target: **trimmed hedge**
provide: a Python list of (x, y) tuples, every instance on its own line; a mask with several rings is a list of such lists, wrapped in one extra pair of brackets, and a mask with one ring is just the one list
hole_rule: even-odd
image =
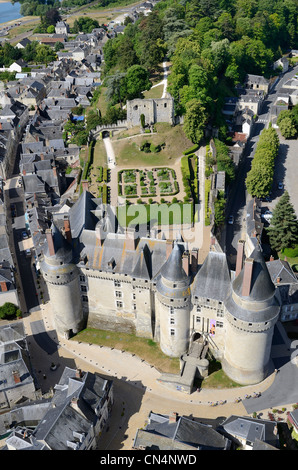
[(189, 155), (193, 153), (199, 149), (199, 145), (197, 144), (194, 145), (188, 149), (186, 149), (183, 153), (183, 155)]

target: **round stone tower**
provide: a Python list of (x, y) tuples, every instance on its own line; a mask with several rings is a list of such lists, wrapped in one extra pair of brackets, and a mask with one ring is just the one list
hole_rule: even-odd
[(245, 385), (258, 383), (265, 379), (268, 373), (274, 325), (278, 319), (280, 308), (275, 292), (275, 287), (271, 280), (267, 267), (259, 247), (256, 247), (250, 258), (246, 258), (243, 268), (233, 282), (231, 291), (225, 303), (226, 312), (225, 317), (225, 345), (224, 358), (222, 363), (223, 369), (229, 377), (237, 383)]
[(54, 224), (51, 229), (46, 230), (47, 241), (43, 251), (43, 257), (40, 264), (42, 274), (48, 289), (56, 329), (58, 333), (68, 337), (76, 333), (82, 329), (84, 325), (80, 293), (79, 278), (79, 271), (73, 259), (72, 248), (70, 240), (68, 242)]
[(190, 338), (190, 317), (191, 303), (190, 278), (183, 268), (182, 263), (182, 250), (176, 242), (170, 254), (162, 268), (156, 284), (157, 293), (156, 308), (157, 317), (159, 318), (160, 332), (160, 347), (165, 354), (172, 357), (179, 357), (188, 351)]

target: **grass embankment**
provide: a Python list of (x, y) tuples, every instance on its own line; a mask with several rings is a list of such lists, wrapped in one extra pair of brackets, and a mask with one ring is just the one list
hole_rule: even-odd
[(161, 372), (168, 373), (179, 373), (180, 369), (179, 358), (171, 358), (163, 354), (159, 347), (158, 343), (154, 342), (153, 340), (139, 337), (125, 333), (88, 328), (78, 333), (72, 340), (80, 341), (108, 347), (126, 351), (134, 354), (156, 368)]
[(203, 380), (201, 386), (203, 388), (216, 389), (233, 388), (237, 388), (242, 386), (231, 380), (224, 372), (221, 367), (220, 362), (216, 361), (211, 361), (209, 365), (209, 373), (208, 377)]
[(279, 258), (284, 261), (285, 257), (287, 261), (290, 265), (294, 272), (298, 272), (298, 246), (294, 247), (296, 248), (289, 248), (285, 249), (278, 253)]
[[(130, 140), (126, 139), (122, 140), (113, 138), (113, 146), (117, 161), (117, 165), (123, 168), (139, 168), (149, 166), (170, 166), (174, 164), (177, 159), (181, 157), (185, 148), (189, 148), (192, 144), (185, 135), (181, 124), (174, 127), (166, 123), (155, 123), (156, 133), (152, 134), (145, 134), (137, 136)], [(151, 143), (157, 146), (163, 143), (165, 144), (161, 151), (157, 153), (146, 153), (140, 150), (141, 145), (148, 139)]]

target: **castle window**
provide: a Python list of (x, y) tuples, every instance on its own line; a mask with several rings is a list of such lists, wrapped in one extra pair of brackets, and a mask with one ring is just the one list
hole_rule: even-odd
[(118, 298), (122, 298), (122, 292), (120, 291), (115, 291), (115, 296)]
[(174, 307), (170, 307), (169, 309), (169, 313), (172, 314), (174, 314)]
[(136, 300), (136, 295), (134, 292), (132, 295), (132, 299), (135, 300)]
[(171, 336), (175, 336), (175, 329), (170, 329), (170, 334)]
[(164, 103), (164, 108), (168, 107), (167, 106), (167, 103)]
[(88, 297), (86, 295), (82, 295), (82, 301), (84, 302), (88, 302)]
[(201, 317), (197, 316), (196, 317), (196, 323), (200, 323), (201, 319)]
[(117, 287), (121, 287), (121, 282), (118, 280), (114, 280), (114, 286)]
[(121, 301), (116, 301), (116, 304), (117, 308), (123, 308), (123, 302)]
[(201, 312), (201, 306), (197, 306), (197, 312)]
[(85, 276), (84, 275), (80, 275), (80, 282), (85, 282)]
[(175, 318), (171, 317), (170, 320), (170, 324), (173, 325), (175, 324)]
[(218, 327), (222, 328), (223, 326), (223, 322), (221, 322), (217, 321), (216, 323), (216, 327)]
[(136, 305), (134, 302), (132, 305), (132, 309), (135, 310), (136, 310)]
[(87, 292), (87, 287), (85, 285), (81, 285), (81, 291), (83, 292)]

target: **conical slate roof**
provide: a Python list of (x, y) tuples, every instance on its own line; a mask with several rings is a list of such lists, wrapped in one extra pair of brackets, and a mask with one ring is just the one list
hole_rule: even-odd
[(253, 260), (250, 288), (248, 295), (243, 294), (243, 283), (245, 270), (245, 266), (233, 282), (231, 292), (225, 302), (226, 310), (235, 318), (248, 322), (266, 322), (270, 321), (278, 316), (280, 308), (279, 303), (275, 294), (275, 287), (271, 280), (269, 273), (260, 248), (258, 246), (250, 256)]
[[(259, 246), (258, 245), (250, 256), (253, 260), (253, 267), (251, 281), (250, 291), (249, 295), (249, 299), (253, 301), (263, 301), (269, 298), (273, 295), (275, 291), (275, 287), (273, 283)], [(236, 278), (233, 283), (233, 289), (236, 294), (240, 297), (242, 297), (242, 290), (244, 274), (245, 266), (244, 266), (239, 274)]]
[(166, 279), (173, 282), (183, 281), (189, 279), (185, 272), (182, 266), (182, 253), (179, 246), (176, 242), (168, 259), (161, 269), (161, 276)]

